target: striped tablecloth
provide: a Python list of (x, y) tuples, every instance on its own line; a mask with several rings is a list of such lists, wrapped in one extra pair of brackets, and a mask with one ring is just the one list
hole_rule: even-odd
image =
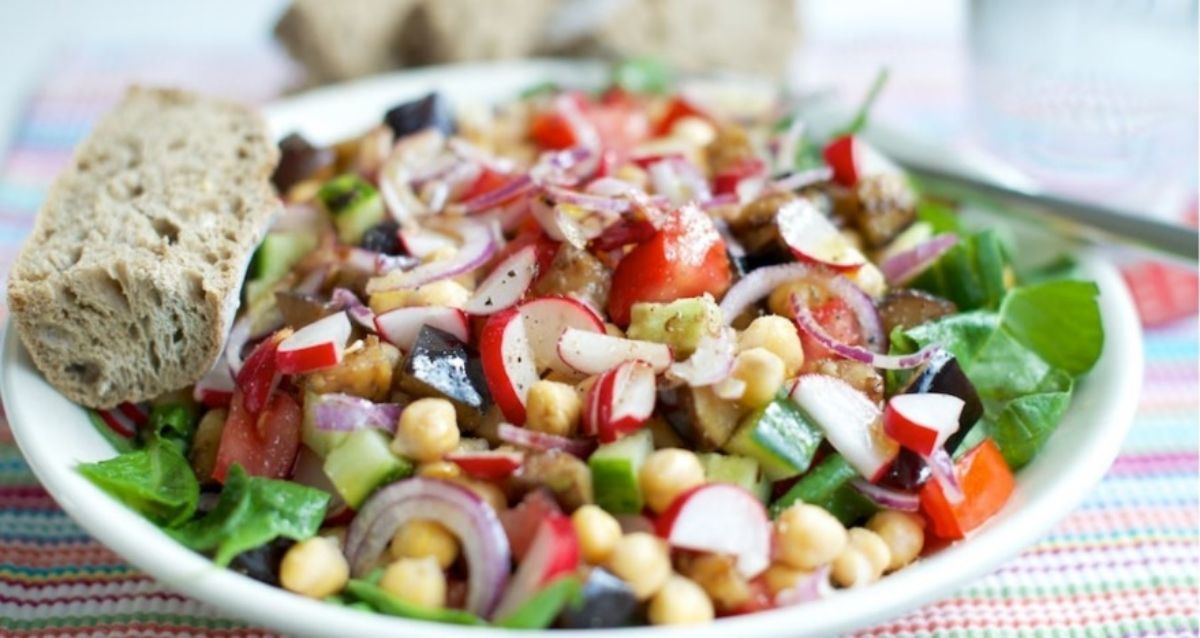
[[(1047, 537), (1001, 568), (941, 601), (862, 633), (866, 636), (1060, 636), (1194, 636), (1200, 634), (1200, 505), (1198, 501), (1198, 431), (1197, 324), (1194, 316), (1146, 332), (1146, 376), (1137, 419), (1120, 456), (1099, 487)], [(218, 611), (165, 589), (82, 532), (33, 478), (0, 419), (0, 636), (63, 635), (115, 636), (264, 635), (261, 631), (222, 616)], [(0, 169), (0, 273), (6, 273), (49, 183), (68, 159), (71, 149), (129, 80), (169, 82), (258, 102), (278, 94), (291, 72), (276, 56), (259, 51), (208, 55), (160, 53), (149, 59), (143, 53), (65, 56), (32, 99)], [(1184, 285), (1194, 306), (1195, 279), (1186, 279)]]

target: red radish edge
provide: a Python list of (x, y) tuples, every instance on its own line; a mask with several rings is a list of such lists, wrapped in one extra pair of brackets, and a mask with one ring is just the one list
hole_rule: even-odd
[(903, 446), (923, 456), (928, 456), (959, 428), (959, 417), (965, 404), (961, 398), (948, 394), (930, 393), (897, 394), (889, 400), (884, 412), (884, 429), (887, 434)]
[(508, 451), (486, 450), (488, 451), (454, 452), (445, 455), (445, 459), (456, 464), (465, 472), (473, 477), (488, 480), (496, 480), (505, 478), (519, 469), (524, 459), (524, 455), (520, 452)]
[(517, 303), (525, 294), (536, 277), (538, 267), (536, 246), (531, 245), (523, 248), (499, 263), (484, 281), (480, 283), (473, 295), (464, 306), (463, 310), (473, 315), (482, 316), (491, 315), (508, 308)]
[(489, 391), (506, 420), (519, 425), (523, 424), (526, 418), (525, 401), (529, 388), (540, 379), (533, 351), (529, 343), (524, 323), (519, 307), (513, 307), (489, 317), (480, 335), (479, 346), (482, 367)]
[(822, 430), (833, 447), (865, 478), (874, 483), (885, 474), (899, 452), (899, 446), (883, 432), (882, 415), (878, 407), (867, 396), (839, 378), (817, 374), (806, 374), (798, 378), (790, 394), (791, 399)]
[(275, 353), (276, 365), (281, 374), (294, 374), (311, 372), (336, 366), (341, 361), (345, 344), (350, 337), (351, 327), (349, 320), (344, 312), (337, 312), (308, 325), (297, 331), (280, 343)]
[(583, 434), (597, 436), (602, 443), (612, 442), (636, 430), (652, 415), (657, 397), (654, 373), (649, 366), (641, 362), (625, 362), (602, 374), (594, 383), (585, 396), (583, 424)]
[(571, 519), (561, 514), (553, 514), (542, 520), (523, 559), (520, 563), (492, 617), (503, 618), (527, 600), (545, 585), (563, 574), (573, 572), (577, 567), (580, 560), (580, 550), (578, 541)]
[[(709, 483), (692, 489), (677, 497), (657, 521), (657, 531), (671, 546), (692, 550), (735, 555), (739, 573), (751, 579), (766, 569), (770, 563), (772, 530), (769, 515), (758, 498), (748, 491), (736, 485), (721, 483)], [(736, 524), (721, 524), (721, 521), (736, 521)]]
[(816, 207), (808, 199), (797, 199), (789, 203), (778, 211), (777, 222), (782, 238), (797, 259), (828, 267), (839, 272), (853, 272), (867, 262), (866, 257), (846, 240), (832, 223), (824, 217)]
[(464, 343), (470, 341), (470, 326), (468, 318), (464, 312), (456, 308), (440, 306), (416, 306), (395, 309), (375, 316), (375, 329), (385, 340), (405, 351), (411, 350), (422, 327), (427, 325), (449, 333)]

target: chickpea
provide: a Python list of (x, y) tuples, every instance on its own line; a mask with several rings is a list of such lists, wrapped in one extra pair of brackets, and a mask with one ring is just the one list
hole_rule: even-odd
[(398, 528), (392, 539), (389, 548), (390, 556), (394, 559), (432, 557), (441, 569), (446, 569), (454, 562), (459, 552), (459, 544), (457, 538), (442, 525), (431, 520), (413, 520)]
[(719, 609), (726, 610), (735, 609), (750, 600), (752, 594), (746, 579), (736, 570), (736, 560), (731, 555), (707, 554), (700, 554), (682, 564), (680, 571), (699, 585), (716, 605)]
[(442, 456), (456, 448), (460, 438), (454, 406), (448, 400), (437, 398), (424, 398), (410, 403), (402, 412), (399, 420), (396, 434), (391, 447), (394, 452), (421, 462), (431, 462), (440, 460)]
[(646, 600), (656, 593), (667, 581), (671, 575), (671, 563), (665, 542), (656, 536), (645, 532), (635, 532), (624, 536), (618, 541), (605, 564), (612, 573), (626, 582), (638, 600)]
[(376, 314), (382, 314), (388, 311), (408, 306), (413, 291), (408, 289), (398, 289), (396, 290), (383, 290), (371, 293), (368, 300), (368, 307)]
[(797, 329), (793, 322), (781, 316), (767, 315), (755, 319), (738, 337), (738, 351), (744, 351), (756, 348), (764, 348), (777, 356), (783, 361), (785, 369), (785, 377), (793, 377), (799, 372), (804, 363), (804, 354)]
[(387, 566), (379, 583), (380, 588), (408, 603), (422, 607), (434, 609), (445, 607), (447, 585), (445, 575), (434, 558), (427, 557), (420, 559), (408, 558), (399, 560)]
[(809, 577), (812, 572), (807, 570), (799, 570), (782, 563), (774, 563), (763, 574), (763, 581), (772, 596), (796, 586), (796, 584)]
[(670, 132), (671, 136), (685, 140), (694, 145), (702, 147), (712, 142), (717, 137), (716, 129), (708, 122), (701, 118), (693, 116), (687, 116), (677, 120), (672, 126)]
[(582, 401), (574, 386), (554, 381), (542, 380), (533, 384), (529, 389), (527, 401), (527, 421), (526, 425), (529, 429), (561, 436), (570, 436), (578, 425), (582, 412)]
[(572, 514), (572, 521), (584, 559), (591, 564), (601, 564), (607, 560), (620, 540), (622, 535), (620, 524), (612, 515), (595, 505), (588, 504), (581, 507)]
[(693, 581), (678, 575), (670, 575), (666, 582), (651, 600), (647, 610), (648, 619), (652, 624), (659, 625), (694, 624), (710, 622), (715, 616), (713, 604), (703, 589)]
[(409, 305), (416, 306), (443, 306), (461, 309), (472, 295), (471, 291), (457, 281), (450, 279), (443, 279), (419, 287), (412, 291), (412, 295), (409, 299)]
[(847, 532), (841, 523), (827, 511), (817, 506), (800, 503), (792, 506), (782, 512), (775, 522), (775, 538), (779, 560), (786, 565), (801, 570), (812, 570), (828, 563), (841, 554), (847, 544)]
[(695, 454), (687, 450), (675, 448), (669, 448), (655, 451), (646, 458), (639, 472), (639, 482), (644, 499), (651, 510), (660, 513), (667, 509), (679, 495), (705, 482), (704, 468)]
[(417, 467), (416, 475), (421, 477), (448, 480), (455, 480), (463, 477), (464, 474), (460, 466), (452, 462), (446, 461), (435, 461), (421, 464)]
[(460, 479), (458, 482), (477, 494), (482, 499), (491, 506), (494, 511), (498, 513), (505, 511), (508, 506), (507, 496), (503, 490), (495, 484), (487, 481), (466, 479)]
[(395, 346), (381, 341), (376, 336), (372, 335), (367, 337), (362, 346), (346, 352), (343, 360), (337, 366), (310, 374), (305, 377), (305, 389), (317, 394), (338, 393), (346, 393), (373, 401), (383, 401), (387, 399), (393, 381), (394, 371), (401, 361), (401, 353)]
[(919, 515), (891, 510), (877, 512), (867, 523), (867, 528), (875, 532), (886, 544), (889, 550), (891, 559), (887, 566), (887, 571), (894, 571), (908, 565), (919, 556), (923, 548), (924, 540), (924, 521)]
[(349, 578), (349, 564), (335, 541), (329, 538), (318, 536), (301, 541), (290, 548), (285, 555), (280, 565), (280, 583), (285, 589), (301, 595), (313, 598), (323, 598), (338, 592), (344, 587)]
[(891, 561), (890, 551), (885, 541), (876, 533), (868, 529), (860, 527), (848, 529), (848, 546), (856, 549), (864, 555), (868, 560), (876, 574), (876, 578), (883, 573)]
[(785, 366), (783, 360), (765, 348), (756, 347), (741, 352), (736, 356), (734, 366), (730, 376), (745, 383), (745, 389), (739, 401), (744, 408), (753, 409), (766, 405), (774, 399), (785, 379)]

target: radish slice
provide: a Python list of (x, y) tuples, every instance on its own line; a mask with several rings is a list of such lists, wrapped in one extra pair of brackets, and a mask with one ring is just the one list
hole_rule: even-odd
[(685, 361), (672, 363), (666, 372), (666, 376), (670, 379), (686, 383), (690, 386), (697, 387), (716, 384), (726, 379), (732, 370), (735, 358), (736, 344), (736, 334), (732, 328), (724, 325), (717, 336), (705, 335), (701, 337), (692, 355)]
[(670, 347), (661, 343), (623, 338), (587, 330), (567, 328), (562, 334), (558, 342), (557, 349), (559, 357), (574, 370), (588, 375), (601, 373), (627, 361), (640, 361), (649, 365), (656, 374), (664, 371), (671, 365), (673, 360)]
[(959, 238), (953, 233), (945, 233), (933, 237), (908, 250), (899, 253), (887, 259), (880, 265), (880, 269), (891, 286), (900, 286), (906, 284), (926, 270), (944, 254), (957, 244)]
[(370, 294), (406, 288), (415, 288), (436, 281), (456, 276), (473, 270), (481, 266), (494, 255), (498, 248), (497, 232), (492, 225), (468, 220), (461, 220), (457, 226), (462, 242), (457, 253), (447, 259), (422, 264), (406, 272), (394, 272), (385, 277), (378, 277), (368, 281), (366, 293)]
[(833, 179), (841, 185), (853, 188), (861, 178), (877, 175), (901, 173), (900, 169), (881, 153), (855, 136), (845, 135), (832, 141), (824, 150), (824, 158), (833, 172)]
[(819, 325), (807, 307), (799, 303), (794, 297), (792, 303), (796, 323), (803, 331), (825, 347), (848, 359), (870, 364), (877, 368), (888, 369), (907, 369), (916, 367), (927, 361), (942, 348), (939, 344), (931, 344), (915, 353), (907, 355), (885, 355), (872, 352), (867, 349), (837, 341)]
[(938, 446), (931, 455), (922, 457), (930, 468), (932, 477), (940, 485), (947, 500), (953, 504), (961, 503), (964, 498), (964, 494), (957, 476), (954, 462), (944, 447)]
[(531, 211), (533, 216), (547, 236), (556, 241), (564, 241), (578, 249), (584, 248), (590, 240), (600, 236), (607, 224), (603, 219), (597, 223), (585, 224), (575, 218), (559, 204), (553, 204), (540, 197), (534, 199), (531, 204)]
[(573, 439), (542, 432), (536, 431), (506, 423), (501, 423), (498, 428), (497, 435), (500, 440), (510, 444), (539, 451), (560, 450), (585, 460), (598, 446), (594, 440), (582, 439)]
[(375, 321), (376, 330), (387, 341), (405, 351), (410, 351), (423, 326), (427, 325), (447, 332), (464, 343), (470, 340), (470, 327), (468, 318), (464, 312), (456, 308), (437, 306), (418, 306), (398, 308), (376, 316)]
[(553, 295), (527, 301), (518, 306), (519, 311), (524, 320), (524, 325), (537, 368), (541, 370), (548, 369), (552, 371), (571, 374), (575, 372), (558, 354), (558, 343), (561, 336), (568, 328), (599, 333), (605, 333), (604, 322), (590, 307), (573, 297)]
[(494, 510), (476, 494), (465, 487), (448, 481), (426, 478), (413, 478), (394, 483), (378, 490), (367, 500), (348, 528), (345, 546), (353, 577), (363, 577), (374, 567), (399, 528), (410, 521), (418, 519), (433, 520), (444, 526), (458, 538), (468, 569), (469, 578), (465, 608), (475, 614), (487, 616), (494, 610), (508, 584), (511, 556), (507, 537)]
[(965, 405), (964, 400), (954, 395), (935, 393), (896, 394), (889, 400), (884, 413), (884, 429), (887, 434), (903, 446), (923, 456), (931, 455), (936, 448), (943, 446), (948, 437), (958, 430), (960, 416)]
[(508, 477), (521, 467), (524, 457), (523, 453), (514, 451), (488, 450), (476, 451), (452, 452), (444, 456), (445, 460), (452, 462), (459, 466), (464, 472), (473, 477), (488, 480), (499, 480)]
[(654, 372), (648, 365), (639, 361), (623, 363), (601, 375), (594, 383), (585, 396), (582, 429), (584, 434), (597, 436), (602, 443), (609, 443), (639, 429), (653, 413), (657, 397)]
[(851, 481), (852, 486), (865, 496), (881, 507), (900, 511), (915, 512), (919, 510), (920, 502), (917, 494), (892, 489), (872, 484), (859, 478)]
[(480, 334), (479, 345), (481, 363), (490, 394), (506, 419), (519, 425), (524, 423), (526, 417), (525, 404), (528, 391), (540, 378), (538, 369), (525, 325), (525, 320), (517, 306), (490, 316)]
[(752, 579), (770, 566), (772, 527), (767, 512), (757, 497), (742, 487), (724, 483), (710, 483), (695, 488), (679, 496), (657, 520), (657, 532), (673, 547), (701, 552), (727, 554), (736, 557), (738, 573)]
[(778, 211), (776, 222), (783, 240), (797, 259), (814, 263), (842, 272), (855, 271), (867, 261), (866, 257), (846, 239), (830, 221), (826, 219), (809, 199), (795, 199), (784, 206)]
[(193, 389), (193, 398), (198, 402), (210, 408), (227, 407), (231, 402), (234, 390), (234, 378), (229, 366), (224, 358), (218, 358), (213, 367), (196, 384)]
[(358, 325), (371, 332), (376, 332), (375, 313), (368, 307), (352, 292), (343, 288), (335, 288), (332, 292), (331, 301), (343, 308)]
[(473, 295), (464, 306), (463, 310), (472, 315), (481, 316), (491, 315), (514, 305), (525, 295), (536, 276), (538, 268), (536, 246), (528, 246), (516, 252), (498, 264), (484, 281), (480, 283)]
[(281, 374), (294, 374), (307, 373), (335, 366), (342, 361), (344, 347), (351, 334), (351, 326), (345, 312), (337, 312), (305, 326), (280, 343), (275, 355), (277, 368)]
[(798, 378), (790, 394), (791, 399), (824, 432), (831, 445), (864, 477), (874, 483), (883, 475), (899, 452), (899, 446), (883, 433), (881, 412), (867, 396), (839, 378), (818, 374), (806, 374)]
[(337, 393), (315, 395), (313, 402), (313, 423), (318, 430), (329, 431), (352, 431), (365, 428), (373, 428), (391, 432), (395, 431), (402, 409), (402, 405), (391, 403), (375, 403), (352, 395)]

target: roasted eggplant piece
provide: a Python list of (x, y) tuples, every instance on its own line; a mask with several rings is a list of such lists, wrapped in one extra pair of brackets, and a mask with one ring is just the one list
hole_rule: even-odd
[(857, 204), (851, 216), (854, 225), (870, 247), (878, 248), (887, 244), (915, 220), (916, 197), (902, 174), (882, 174), (860, 178), (854, 188), (854, 194)]
[(288, 290), (277, 290), (275, 294), (276, 306), (279, 310), (286, 325), (297, 330), (318, 320), (341, 310), (337, 305), (329, 301), (323, 300), (315, 296)]
[(538, 277), (533, 289), (534, 295), (542, 296), (556, 294), (573, 296), (587, 302), (596, 308), (607, 308), (612, 271), (588, 251), (576, 248), (564, 242), (559, 247), (551, 264), (543, 275)]
[(272, 182), (279, 193), (286, 196), (289, 190), (298, 183), (311, 178), (326, 178), (332, 176), (334, 171), (336, 156), (332, 149), (313, 146), (302, 136), (297, 133), (291, 133), (279, 142), (280, 157), (279, 162), (272, 176)]
[(399, 224), (391, 219), (375, 225), (365, 231), (359, 244), (366, 250), (391, 255), (399, 255), (404, 252), (398, 236)]
[(526, 492), (542, 487), (548, 488), (564, 511), (571, 512), (580, 507), (594, 502), (594, 495), (591, 471), (586, 463), (573, 455), (559, 450), (527, 454), (520, 468), (510, 479), (509, 487), (516, 492)]
[(278, 538), (264, 545), (242, 552), (234, 557), (228, 567), (234, 571), (270, 585), (279, 586), (279, 572), (281, 563), (285, 554), (296, 543), (292, 539)]
[(723, 400), (716, 396), (710, 387), (691, 388), (685, 386), (675, 391), (659, 393), (660, 403), (664, 408), (663, 414), (671, 428), (700, 451), (714, 451), (720, 449), (732, 436), (740, 421), (741, 411), (734, 402)]
[(627, 584), (606, 570), (597, 567), (592, 569), (582, 587), (579, 605), (568, 605), (561, 612), (558, 625), (563, 628), (580, 629), (621, 627), (634, 624), (637, 620), (639, 607), (637, 599)]
[(448, 332), (424, 325), (403, 364), (397, 385), (400, 390), (414, 397), (436, 397), (445, 398), (455, 405), (460, 426), (469, 430), (480, 424), (492, 403), (478, 354)]
[(879, 304), (878, 309), (886, 334), (890, 335), (896, 327), (911, 328), (957, 312), (957, 307), (953, 302), (920, 290), (910, 289), (898, 289), (887, 294)]
[(435, 128), (448, 137), (457, 131), (454, 116), (448, 100), (435, 91), (421, 98), (395, 106), (385, 114), (384, 122), (393, 132), (397, 139), (429, 128)]

